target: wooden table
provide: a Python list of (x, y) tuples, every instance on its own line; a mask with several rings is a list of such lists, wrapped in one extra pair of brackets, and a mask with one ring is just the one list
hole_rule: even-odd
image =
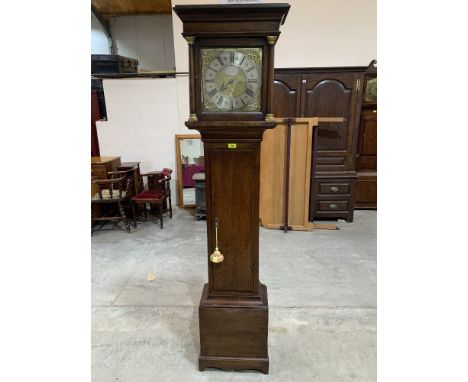
[(107, 179), (107, 173), (112, 171), (116, 171), (118, 166), (121, 165), (121, 157), (107, 156), (91, 156), (91, 174), (98, 179)]
[[(116, 171), (118, 167), (121, 163), (120, 157), (91, 156), (91, 180), (100, 179), (108, 179), (107, 173), (111, 171)], [(94, 217), (100, 217), (102, 213), (102, 206), (95, 204), (92, 208), (92, 212)], [(99, 191), (96, 184), (91, 183), (91, 194), (93, 195)]]

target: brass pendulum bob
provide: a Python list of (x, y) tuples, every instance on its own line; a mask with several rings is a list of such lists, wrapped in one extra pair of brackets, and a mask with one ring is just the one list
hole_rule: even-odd
[(216, 246), (215, 250), (210, 256), (210, 261), (214, 263), (219, 263), (224, 261), (224, 257), (222, 253), (219, 251), (218, 246), (218, 220), (219, 219), (215, 218), (215, 228)]

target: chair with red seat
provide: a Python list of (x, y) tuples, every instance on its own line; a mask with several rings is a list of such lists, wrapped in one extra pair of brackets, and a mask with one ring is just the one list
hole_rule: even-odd
[(157, 211), (160, 221), (161, 230), (163, 227), (163, 212), (169, 212), (170, 219), (172, 216), (172, 208), (170, 184), (172, 169), (165, 168), (161, 171), (156, 171), (140, 175), (147, 178), (147, 185), (145, 190), (136, 195), (132, 198), (133, 204), (142, 204), (146, 219), (147, 217), (146, 203), (157, 206)]

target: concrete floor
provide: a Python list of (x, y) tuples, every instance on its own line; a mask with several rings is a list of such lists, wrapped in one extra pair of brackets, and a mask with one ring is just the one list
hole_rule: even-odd
[[(94, 232), (92, 239), (92, 373), (94, 382), (215, 381), (323, 382), (352, 381), (366, 382), (376, 380), (376, 211), (356, 211), (354, 223), (338, 222), (340, 231), (288, 232), (260, 228), (260, 280), (268, 286), (269, 304), (269, 341), (270, 375), (264, 375), (259, 372), (225, 372), (214, 369), (198, 372), (197, 365), (199, 344), (198, 331), (198, 306), (203, 284), (207, 281), (206, 238), (206, 221), (195, 221), (190, 212), (175, 208), (173, 219), (165, 218), (163, 231), (154, 220), (141, 223), (130, 235), (119, 229)], [(151, 283), (145, 280), (148, 272), (156, 273), (156, 280)]]

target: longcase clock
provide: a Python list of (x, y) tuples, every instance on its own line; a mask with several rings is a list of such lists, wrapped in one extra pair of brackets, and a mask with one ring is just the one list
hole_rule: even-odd
[(200, 131), (204, 145), (206, 189), (208, 282), (204, 287), (199, 308), (200, 342), (199, 370), (212, 367), (228, 370), (257, 369), (267, 374), (269, 369), (268, 346), (268, 303), (266, 286), (259, 281), (259, 180), (260, 144), (265, 130), (276, 127), (272, 111), (274, 55), (274, 47), (289, 9), (289, 4), (277, 3), (273, 4), (175, 6), (174, 10), (183, 22), (183, 35), (189, 46), (190, 112), (186, 127)]

